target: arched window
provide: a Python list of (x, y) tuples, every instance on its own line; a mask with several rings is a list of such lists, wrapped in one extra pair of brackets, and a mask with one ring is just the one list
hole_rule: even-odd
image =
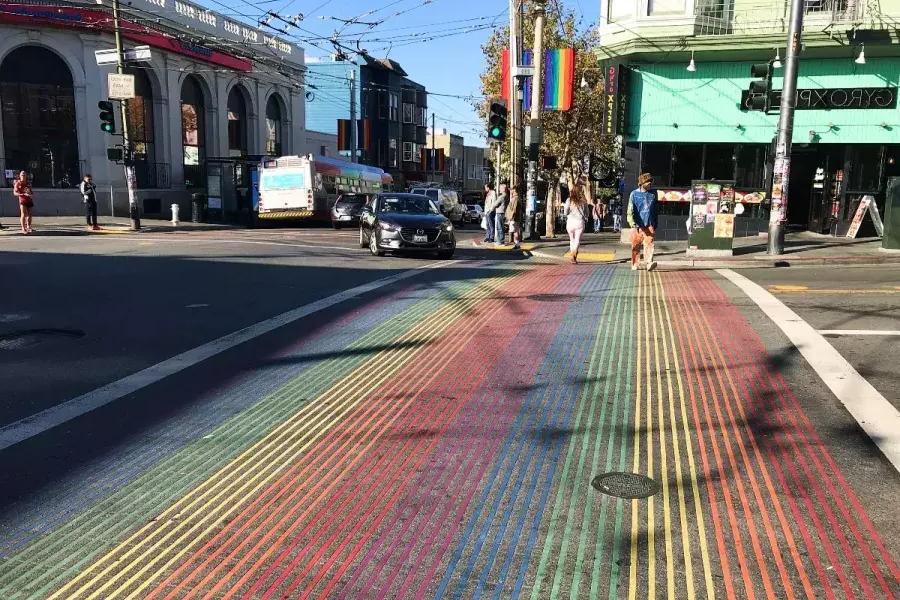
[(151, 84), (145, 70), (140, 68), (125, 70), (135, 76), (135, 97), (127, 102), (127, 110), (129, 137), (135, 153), (136, 164), (135, 169), (139, 188), (154, 188), (161, 185), (162, 170), (157, 171), (155, 161), (153, 109), (153, 96)]
[(185, 184), (189, 187), (201, 187), (203, 183), (203, 166), (205, 158), (205, 105), (203, 93), (199, 83), (194, 76), (189, 75), (182, 84), (181, 101), (183, 144), (183, 157)]
[(228, 132), (229, 154), (232, 156), (243, 156), (248, 154), (247, 117), (247, 112), (246, 103), (239, 87), (240, 86), (234, 86), (229, 94), (227, 105)]
[(274, 156), (281, 156), (282, 152), (282, 125), (283, 117), (281, 104), (277, 95), (273, 94), (268, 100), (266, 108), (266, 138), (265, 151), (267, 155)]
[(81, 178), (77, 141), (75, 106), (72, 74), (64, 61), (52, 51), (38, 46), (23, 46), (8, 54), (0, 66), (0, 101), (2, 105), (3, 136), (6, 159), (2, 168), (8, 170), (25, 170), (32, 173), (34, 187), (70, 187), (78, 184)]

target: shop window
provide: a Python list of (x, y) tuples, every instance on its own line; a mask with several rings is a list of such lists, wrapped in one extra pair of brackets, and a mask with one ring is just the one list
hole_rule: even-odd
[(880, 183), (882, 160), (882, 146), (861, 144), (849, 147), (850, 181), (848, 191), (871, 192), (877, 191), (880, 187)]
[(703, 178), (708, 179), (730, 180), (734, 178), (734, 162), (735, 156), (734, 152), (735, 148), (732, 144), (706, 144), (705, 161), (703, 174)]
[(735, 147), (736, 168), (735, 185), (739, 188), (763, 188), (765, 184), (766, 152), (766, 145), (739, 145)]
[(640, 173), (647, 172), (652, 174), (654, 178), (654, 183), (657, 187), (671, 185), (670, 178), (672, 162), (672, 144), (662, 143), (644, 143), (641, 148), (641, 164)]
[(703, 144), (676, 144), (673, 148), (673, 160), (671, 185), (675, 187), (684, 188), (690, 187), (692, 180), (702, 178), (702, 168), (703, 148)]
[(34, 187), (70, 187), (78, 184), (81, 177), (77, 143), (74, 92), (72, 75), (64, 61), (51, 51), (37, 46), (24, 46), (11, 52), (0, 66), (0, 98), (2, 102), (3, 137), (5, 152), (2, 169), (15, 171), (24, 170), (30, 172)]

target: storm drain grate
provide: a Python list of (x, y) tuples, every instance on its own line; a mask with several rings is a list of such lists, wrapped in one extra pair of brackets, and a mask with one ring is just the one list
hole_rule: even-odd
[(640, 499), (652, 496), (659, 492), (661, 486), (655, 480), (640, 474), (621, 472), (610, 472), (596, 476), (591, 483), (593, 487), (604, 494), (627, 499)]
[(4, 350), (8, 351), (25, 349), (49, 342), (56, 341), (62, 339), (77, 339), (85, 336), (85, 331), (73, 329), (27, 329), (0, 335), (0, 351)]

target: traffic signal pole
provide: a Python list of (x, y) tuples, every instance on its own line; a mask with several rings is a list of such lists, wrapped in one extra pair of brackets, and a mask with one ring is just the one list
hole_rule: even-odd
[[(533, 55), (532, 61), (534, 72), (532, 79), (530, 117), (530, 127), (531, 135), (530, 146), (528, 150), (527, 198), (537, 198), (537, 163), (539, 144), (539, 133), (541, 129), (541, 116), (543, 72), (543, 33), (545, 8), (543, 0), (535, 0), (533, 9), (535, 14), (535, 21)], [(531, 220), (532, 216), (527, 214), (526, 239), (532, 239), (534, 235)]]
[[(131, 231), (141, 230), (140, 216), (137, 204), (136, 193), (136, 185), (133, 155), (133, 150), (130, 143), (127, 114), (128, 100), (121, 100), (121, 112), (125, 173), (129, 204), (129, 213), (131, 221)], [(115, 42), (117, 54), (117, 74), (123, 74), (125, 63), (124, 52), (122, 43), (119, 17), (120, 9), (120, 0), (113, 0), (113, 19)]]
[(796, 96), (799, 56), (801, 49), (801, 42), (804, 0), (792, 0), (791, 9), (791, 18), (788, 35), (786, 57), (784, 63), (784, 79), (781, 99), (779, 121), (776, 142), (776, 151), (774, 163), (772, 199), (768, 233), (768, 255), (780, 255), (784, 253), (784, 228), (787, 216), (789, 188), (791, 147)]
[(510, 148), (510, 165), (509, 182), (514, 187), (518, 182), (519, 148), (519, 131), (521, 116), (521, 110), (517, 93), (519, 76), (518, 71), (520, 64), (519, 33), (519, 9), (518, 4), (525, 0), (509, 0), (509, 15), (510, 19), (509, 36), (509, 67), (510, 71), (508, 96), (509, 100), (509, 106), (510, 126), (509, 130)]

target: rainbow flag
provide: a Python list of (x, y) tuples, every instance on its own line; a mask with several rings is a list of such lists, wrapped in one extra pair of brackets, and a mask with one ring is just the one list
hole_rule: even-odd
[[(575, 56), (574, 49), (569, 48), (546, 50), (544, 60), (544, 68), (542, 73), (543, 85), (543, 109), (553, 111), (567, 111), (571, 109), (574, 90), (574, 76)], [(509, 100), (509, 89), (510, 63), (508, 50), (504, 50), (501, 62), (501, 69), (503, 81), (503, 98)], [(525, 80), (524, 95), (524, 109), (530, 111), (532, 78), (528, 76)], [(523, 65), (532, 65), (533, 52), (527, 49), (523, 54)]]

